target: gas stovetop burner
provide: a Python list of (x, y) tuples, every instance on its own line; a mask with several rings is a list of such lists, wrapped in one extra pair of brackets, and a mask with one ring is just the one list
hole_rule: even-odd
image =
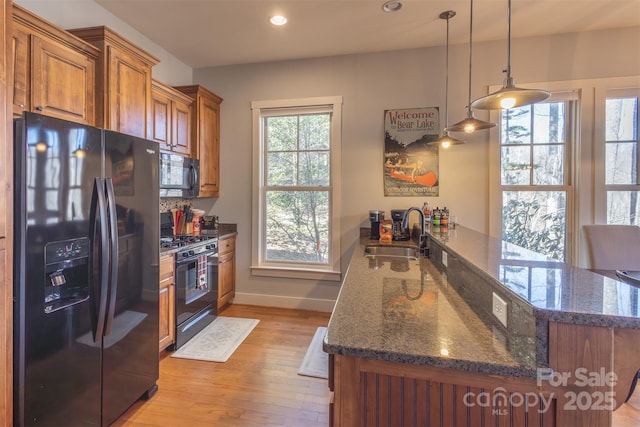
[(164, 237), (160, 239), (160, 246), (163, 248), (178, 248), (207, 241), (213, 238), (212, 236), (200, 235), (177, 235), (179, 236), (168, 237)]
[(163, 248), (177, 248), (179, 247), (186, 246), (187, 243), (185, 242), (176, 241), (172, 238), (161, 238), (160, 241), (160, 247)]

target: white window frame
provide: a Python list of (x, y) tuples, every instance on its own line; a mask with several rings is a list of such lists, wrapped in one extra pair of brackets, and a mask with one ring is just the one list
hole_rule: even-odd
[[(251, 102), (252, 114), (253, 165), (252, 188), (252, 260), (251, 271), (253, 276), (260, 276), (335, 281), (341, 281), (340, 260), (340, 202), (341, 198), (339, 177), (341, 164), (341, 138), (342, 96), (256, 101)], [(296, 263), (270, 262), (265, 259), (266, 204), (265, 199), (265, 147), (263, 118), (278, 110), (290, 109), (293, 114), (308, 112), (314, 109), (331, 110), (330, 180), (329, 197), (329, 257), (327, 266), (305, 263)]]
[[(605, 105), (607, 94), (614, 89), (640, 87), (640, 76), (619, 77), (552, 82), (539, 82), (517, 85), (524, 88), (543, 88), (552, 92), (562, 92), (573, 91), (579, 94), (580, 100), (577, 110), (577, 140), (572, 152), (571, 165), (571, 186), (573, 190), (573, 199), (572, 206), (567, 205), (567, 254), (566, 263), (587, 268), (588, 264), (581, 231), (583, 224), (606, 224), (606, 217), (605, 154)], [(502, 235), (502, 194), (500, 168), (501, 155), (499, 143), (491, 143), (489, 149), (489, 235), (500, 239)], [(500, 141), (500, 125), (490, 130), (490, 141)], [(495, 123), (499, 123), (500, 111), (491, 111), (490, 120)], [(490, 93), (502, 87), (497, 85), (488, 87)]]
[[(607, 213), (607, 204), (608, 192), (625, 191), (640, 191), (640, 184), (606, 184), (606, 100), (611, 99), (629, 97), (640, 97), (640, 81), (636, 86), (618, 87), (608, 87), (606, 91), (600, 90), (596, 92), (596, 105), (603, 110), (596, 112), (602, 114), (601, 120), (602, 126), (601, 132), (597, 134), (596, 141), (603, 141), (597, 145), (602, 157), (602, 166), (598, 171), (596, 178), (597, 188), (601, 187), (602, 195), (595, 207), (596, 223), (608, 224), (609, 220)], [(640, 150), (640, 145), (637, 149)]]
[[(502, 212), (503, 206), (503, 194), (506, 192), (547, 192), (552, 191), (565, 193), (566, 208), (565, 215), (565, 240), (564, 245), (565, 260), (570, 259), (572, 252), (572, 248), (570, 244), (572, 233), (572, 216), (574, 192), (573, 189), (573, 171), (574, 165), (572, 161), (574, 155), (573, 153), (577, 145), (577, 130), (579, 102), (580, 102), (579, 91), (554, 91), (550, 97), (544, 103), (565, 102), (576, 102), (565, 109), (564, 161), (564, 171), (563, 184), (557, 185), (504, 185), (500, 182), (501, 195), (500, 212)], [(532, 140), (529, 147), (533, 150), (536, 145)], [(500, 119), (497, 127), (501, 129), (502, 125), (501, 114)], [(500, 235), (502, 235), (502, 221), (500, 221)], [(500, 140), (500, 148), (504, 147), (501, 140)], [(502, 220), (502, 213), (499, 218)]]

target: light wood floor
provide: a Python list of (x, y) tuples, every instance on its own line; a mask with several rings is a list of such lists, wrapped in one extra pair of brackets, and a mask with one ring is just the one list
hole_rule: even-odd
[(329, 313), (238, 305), (234, 304), (222, 312), (221, 316), (253, 318), (261, 321), (226, 363), (208, 362), (173, 358), (168, 354), (161, 355), (160, 367), (159, 390), (149, 401), (137, 403), (116, 422), (114, 426), (146, 427), (157, 426), (165, 427), (236, 426), (248, 427), (259, 426), (328, 427), (329, 393), (326, 380), (297, 375), (298, 370), (317, 327), (328, 325)]
[[(223, 427), (283, 426), (290, 427), (328, 427), (329, 393), (326, 380), (296, 375), (307, 348), (318, 326), (327, 326), (330, 313), (325, 313), (240, 305), (232, 305), (223, 312), (223, 316), (260, 319), (260, 323), (226, 363), (218, 363), (172, 358), (166, 353), (161, 355), (159, 389), (156, 395), (146, 402), (138, 402), (113, 425), (119, 427), (204, 427), (208, 426)], [(640, 385), (631, 400), (614, 413), (614, 427), (640, 427)]]
[(630, 398), (627, 403), (624, 404), (613, 413), (613, 421), (612, 425), (615, 427), (640, 427), (640, 380), (639, 380), (633, 395)]

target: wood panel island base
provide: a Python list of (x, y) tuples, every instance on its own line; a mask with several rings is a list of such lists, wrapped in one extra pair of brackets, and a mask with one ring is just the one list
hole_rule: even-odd
[[(484, 265), (464, 251), (477, 244), (484, 249), (483, 259), (502, 260), (492, 256), (490, 238), (478, 239), (477, 233), (458, 229), (458, 233), (444, 241), (430, 233), (431, 259), (411, 260), (364, 256), (364, 246), (371, 244), (365, 231), (355, 251), (329, 324), (323, 347), (329, 353), (330, 425), (335, 426), (448, 426), (523, 426), (596, 427), (612, 426), (612, 412), (625, 402), (632, 393), (640, 366), (640, 327), (637, 291), (620, 282), (554, 262), (527, 256), (528, 265), (548, 269), (542, 277), (551, 278), (557, 294), (549, 297), (563, 305), (554, 306), (538, 297), (533, 304), (510, 289), (509, 285), (493, 279), (491, 261)], [(472, 294), (479, 289), (491, 295), (497, 291), (507, 303), (507, 328), (483, 307), (483, 297)], [(576, 290), (579, 281), (583, 294), (576, 298), (567, 291)], [(543, 294), (549, 296), (548, 284), (533, 283), (546, 289)], [(486, 289), (484, 281), (493, 281), (494, 289)], [(548, 275), (549, 269), (563, 274)]]
[(494, 376), (430, 367), (335, 355), (334, 371), (333, 409), (330, 413), (334, 426), (448, 426), (555, 426), (556, 402), (553, 396), (541, 390), (532, 379)]

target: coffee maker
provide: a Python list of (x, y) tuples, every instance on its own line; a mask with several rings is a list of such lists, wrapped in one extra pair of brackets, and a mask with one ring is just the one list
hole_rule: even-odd
[(392, 226), (392, 240), (397, 241), (403, 241), (410, 240), (410, 234), (408, 226), (406, 227), (403, 226), (403, 221), (405, 217), (407, 210), (391, 210)]
[(371, 226), (370, 237), (371, 240), (380, 240), (380, 223), (384, 218), (384, 211), (376, 210), (369, 210), (369, 218)]

